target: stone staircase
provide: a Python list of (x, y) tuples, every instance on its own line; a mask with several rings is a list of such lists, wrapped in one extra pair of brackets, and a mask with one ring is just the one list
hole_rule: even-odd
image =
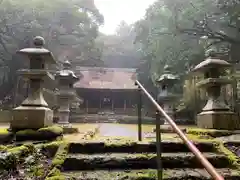
[[(87, 180), (152, 180), (157, 179), (156, 146), (154, 142), (139, 142), (119, 144), (99, 142), (88, 142), (84, 143), (71, 143), (70, 145), (68, 154), (62, 166), (63, 175), (68, 179)], [(162, 152), (163, 176), (163, 180), (210, 180), (211, 178), (208, 173), (204, 170), (202, 166), (195, 157), (182, 142), (176, 141), (162, 141), (163, 154)], [(233, 165), (231, 160), (224, 154), (218, 152), (213, 143), (207, 142), (199, 142), (194, 145), (202, 152), (218, 171), (221, 174), (227, 179), (231, 180), (240, 179), (240, 172)]]

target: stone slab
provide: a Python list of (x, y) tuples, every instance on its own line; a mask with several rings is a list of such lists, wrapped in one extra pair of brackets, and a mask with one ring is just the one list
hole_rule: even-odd
[(207, 111), (199, 114), (198, 113), (197, 120), (197, 126), (200, 128), (212, 129), (216, 129), (233, 130), (240, 129), (240, 122), (239, 117), (235, 113), (228, 111)]
[(50, 109), (46, 107), (41, 107), (22, 106), (15, 108), (13, 111), (13, 118), (11, 122), (11, 128), (14, 129), (37, 129), (53, 125), (53, 111)]

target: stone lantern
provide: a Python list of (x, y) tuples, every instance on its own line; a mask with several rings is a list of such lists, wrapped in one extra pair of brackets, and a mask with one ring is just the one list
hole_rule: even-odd
[(65, 61), (63, 64), (63, 70), (59, 71), (56, 75), (55, 77), (58, 82), (59, 87), (58, 98), (59, 108), (58, 112), (59, 116), (59, 121), (57, 122), (65, 127), (68, 126), (70, 126), (69, 121), (70, 106), (76, 99), (76, 93), (73, 87), (74, 83), (78, 81), (79, 79), (70, 68), (71, 68), (71, 64), (69, 61)]
[[(157, 99), (159, 104), (162, 105), (163, 108), (166, 113), (172, 118), (173, 118), (174, 112), (174, 101), (179, 97), (173, 91), (173, 87), (175, 83), (179, 80), (179, 77), (170, 73), (170, 68), (167, 64), (164, 68), (164, 74), (160, 76), (160, 78), (156, 81), (160, 88), (159, 89), (159, 93)], [(165, 120), (165, 124), (167, 123)]]
[(56, 63), (51, 52), (43, 47), (45, 42), (42, 37), (36, 36), (33, 41), (35, 48), (26, 48), (19, 51), (17, 53), (27, 56), (30, 61), (30, 68), (28, 69), (19, 70), (19, 75), (25, 79), (29, 81), (30, 91), (28, 97), (23, 101), (21, 105), (13, 110), (13, 118), (11, 122), (11, 127), (13, 130), (26, 129), (36, 129), (52, 125), (53, 121), (53, 111), (47, 107), (48, 105), (44, 98), (43, 93), (43, 87), (42, 89), (43, 81), (47, 78), (51, 79), (49, 80), (54, 80), (54, 76), (46, 70), (46, 66), (47, 62), (50, 63)]
[(221, 87), (224, 85), (230, 84), (231, 80), (227, 78), (221, 77), (221, 74), (227, 69), (231, 67), (231, 64), (223, 60), (209, 57), (204, 61), (197, 65), (193, 70), (193, 72), (199, 72), (204, 74), (204, 80), (201, 81), (196, 85), (206, 90), (208, 96), (208, 100), (201, 113), (197, 117), (197, 123), (198, 127), (202, 128), (225, 129), (239, 129), (240, 127), (239, 121), (237, 116), (234, 112), (230, 111), (230, 109), (225, 103), (221, 95)]

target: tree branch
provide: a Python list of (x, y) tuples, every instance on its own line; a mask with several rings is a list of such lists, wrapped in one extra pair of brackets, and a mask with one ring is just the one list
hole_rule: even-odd
[(211, 39), (221, 40), (223, 42), (227, 42), (231, 44), (240, 44), (240, 41), (234, 38), (232, 38), (228, 36), (225, 34), (218, 32), (211, 32), (203, 30), (196, 29), (192, 28), (194, 29), (182, 29), (178, 28), (177, 31), (179, 33), (185, 33), (189, 35), (200, 36), (206, 36), (210, 39)]

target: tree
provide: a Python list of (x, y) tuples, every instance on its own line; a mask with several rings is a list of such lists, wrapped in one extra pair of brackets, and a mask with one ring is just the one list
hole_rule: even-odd
[(209, 49), (213, 49), (217, 52), (224, 54), (225, 59), (232, 62), (236, 62), (239, 58), (239, 54), (238, 52), (240, 39), (239, 32), (239, 12), (240, 2), (235, 0), (226, 1), (228, 0), (219, 1), (221, 0), (174, 0), (170, 1), (164, 0), (158, 0), (148, 8), (143, 19), (135, 23), (135, 30), (137, 35), (135, 43), (140, 47), (140, 52), (148, 65), (144, 76), (150, 76), (153, 82), (162, 74), (163, 67), (167, 64), (173, 66), (173, 71), (182, 77), (181, 85), (188, 70), (197, 64), (205, 58), (205, 51)]
[[(0, 23), (0, 64), (3, 71), (2, 73), (1, 80), (2, 84), (0, 89), (1, 99), (7, 95), (13, 88), (16, 83), (16, 72), (19, 68), (23, 68), (23, 61), (14, 53), (19, 49), (31, 46), (33, 37), (39, 35), (44, 37), (46, 41), (46, 47), (52, 51), (59, 63), (67, 58), (75, 64), (80, 64), (79, 60), (84, 61), (94, 59), (100, 59), (101, 53), (98, 49), (99, 49), (95, 43), (95, 40), (98, 35), (98, 28), (104, 21), (103, 17), (95, 6), (93, 0), (56, 0), (48, 1), (34, 0), (30, 1), (26, 0), (21, 1), (15, 0), (0, 0), (0, 14), (1, 18)], [(80, 60), (75, 57), (81, 57)]]
[(114, 35), (107, 35), (101, 34), (97, 40), (99, 42), (101, 42), (103, 47), (102, 52), (103, 53), (102, 58), (106, 66), (110, 67), (121, 68), (137, 68), (139, 64), (139, 58), (140, 58), (136, 48), (133, 43), (135, 38), (135, 33), (133, 30), (133, 25), (130, 25), (123, 21), (121, 21), (117, 28)]

